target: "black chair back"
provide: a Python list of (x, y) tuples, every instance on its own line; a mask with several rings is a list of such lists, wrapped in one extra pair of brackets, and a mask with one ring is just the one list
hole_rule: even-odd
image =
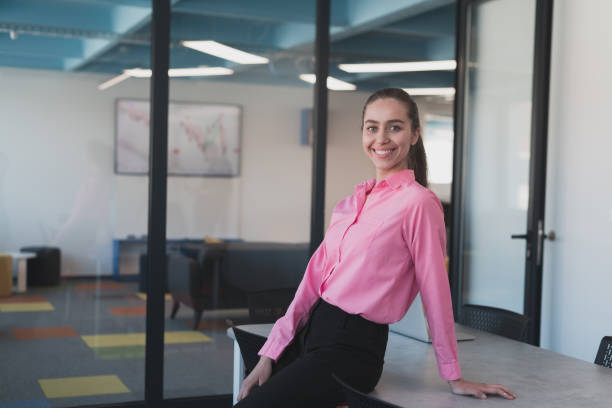
[(339, 383), (343, 390), (349, 408), (402, 408), (398, 406), (381, 400), (375, 397), (368, 395), (357, 390), (347, 384), (335, 375), (333, 375), (334, 379)]
[(524, 341), (524, 336), (528, 321), (526, 316), (507, 310), (493, 307), (476, 305), (465, 305), (461, 308), (460, 323), (464, 325), (519, 341)]
[(286, 288), (284, 289), (273, 289), (247, 293), (249, 316), (250, 323), (273, 323), (279, 318), (283, 316), (294, 297), (296, 289), (292, 288)]
[(245, 367), (245, 375), (248, 375), (259, 361), (258, 352), (263, 346), (267, 338), (247, 332), (236, 327), (233, 327), (233, 331), (241, 352)]
[(595, 360), (595, 364), (597, 364), (605, 367), (612, 368), (612, 336), (606, 336), (602, 338)]

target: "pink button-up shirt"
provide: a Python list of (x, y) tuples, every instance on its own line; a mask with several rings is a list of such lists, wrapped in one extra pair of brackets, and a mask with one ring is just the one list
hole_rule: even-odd
[(297, 331), (306, 324), (311, 309), (319, 297), (351, 314), (358, 314), (371, 321), (387, 324), (401, 320), (420, 290), (423, 301), (441, 377), (449, 381), (461, 377), (457, 356), (457, 346), (449, 285), (445, 264), (446, 250), (446, 236), (442, 208), (438, 199), (433, 193), (416, 182), (412, 170), (402, 170), (376, 184), (375, 178), (358, 185), (354, 194), (341, 201), (334, 209), (329, 227), (323, 241), (310, 260), (296, 294), (285, 315), (276, 322), (259, 354), (277, 360), (293, 339)]

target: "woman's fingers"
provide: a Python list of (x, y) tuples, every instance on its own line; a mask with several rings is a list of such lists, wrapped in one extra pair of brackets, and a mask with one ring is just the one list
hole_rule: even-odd
[(249, 393), (250, 391), (253, 387), (255, 383), (252, 381), (247, 381), (250, 379), (245, 379), (242, 384), (237, 398), (238, 400), (239, 401), (246, 397)]
[(494, 384), (492, 385), (487, 385), (487, 390), (485, 391), (489, 394), (496, 394), (501, 396), (507, 399), (515, 399), (516, 397), (510, 390), (502, 385), (498, 384)]

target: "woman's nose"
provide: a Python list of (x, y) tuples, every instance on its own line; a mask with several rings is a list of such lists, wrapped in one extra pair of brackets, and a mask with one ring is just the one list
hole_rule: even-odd
[(388, 133), (386, 130), (382, 129), (380, 129), (377, 133), (375, 138), (378, 143), (385, 143), (389, 141)]

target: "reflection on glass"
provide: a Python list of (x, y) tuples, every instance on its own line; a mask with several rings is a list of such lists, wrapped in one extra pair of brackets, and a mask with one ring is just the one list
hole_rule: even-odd
[(531, 98), (535, 1), (528, 0), (522, 1), (499, 0), (488, 2), (476, 2), (469, 9), (468, 71), (466, 103), (465, 186), (464, 284), (464, 301), (468, 303), (494, 306), (523, 313), (523, 302), (525, 241), (509, 239), (512, 234), (525, 233), (527, 212), (531, 113)]
[[(149, 96), (149, 82), (122, 81), (100, 90), (99, 85), (135, 66), (145, 66), (150, 58), (148, 44), (151, 9), (148, 2), (76, 2), (7, 1), (0, 3), (0, 86), (2, 90), (0, 117), (3, 127), (0, 151), (0, 303), (0, 346), (2, 350), (0, 406), (45, 406), (62, 407), (142, 400), (144, 395), (144, 357), (145, 303), (138, 279), (146, 246), (142, 236), (147, 234), (147, 176), (126, 176), (115, 173), (115, 99), (126, 96), (147, 100)], [(139, 49), (136, 54), (126, 53), (127, 43)]]
[(170, 70), (202, 68), (230, 70), (231, 74), (221, 76), (173, 77), (170, 82), (168, 203), (167, 210), (167, 239), (175, 243), (168, 252), (168, 292), (173, 300), (167, 303), (165, 329), (176, 341), (166, 339), (164, 369), (164, 398), (232, 395), (233, 343), (226, 330), (234, 325), (275, 320), (290, 301), (307, 264), (310, 220), (311, 147), (300, 139), (308, 140), (308, 110), (312, 108), (312, 85), (300, 79), (300, 75), (313, 75), (313, 45), (315, 30), (315, 2), (296, 2), (280, 6), (275, 2), (258, 2), (245, 5), (179, 2), (172, 9)]

